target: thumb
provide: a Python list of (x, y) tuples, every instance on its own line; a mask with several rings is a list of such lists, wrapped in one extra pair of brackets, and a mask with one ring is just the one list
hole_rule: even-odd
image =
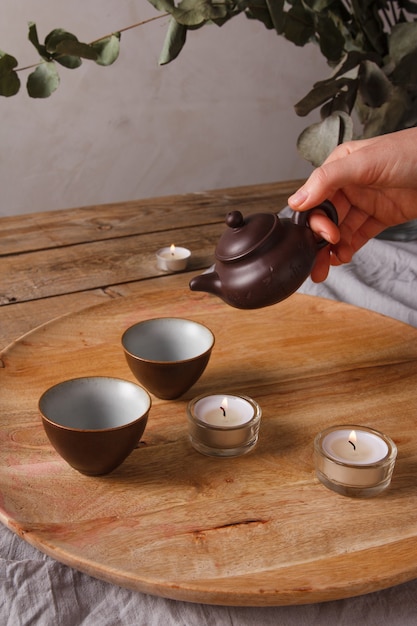
[(291, 208), (295, 210), (306, 210), (318, 205), (327, 199), (331, 199), (343, 183), (337, 173), (337, 169), (328, 164), (316, 169), (302, 186), (292, 195), (288, 199), (288, 203)]
[(322, 165), (314, 170), (307, 180), (288, 200), (288, 204), (295, 210), (306, 210), (313, 207), (327, 199), (331, 199), (342, 189), (350, 185), (365, 186), (374, 183), (380, 176), (380, 168), (370, 152), (373, 148), (372, 140), (350, 142), (340, 145), (333, 151)]

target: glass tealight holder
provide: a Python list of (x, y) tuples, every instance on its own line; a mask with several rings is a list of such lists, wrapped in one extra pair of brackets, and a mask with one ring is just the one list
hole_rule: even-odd
[(390, 485), (397, 454), (397, 448), (394, 442), (387, 436), (371, 428), (354, 425), (343, 425), (329, 428), (318, 434), (314, 441), (314, 459), (316, 475), (322, 484), (341, 495), (362, 498), (378, 495)]
[(190, 401), (187, 410), (189, 426), (189, 435), (192, 446), (199, 452), (208, 456), (221, 457), (236, 457), (246, 454), (252, 450), (257, 443), (262, 412), (257, 402), (247, 396), (226, 394), (212, 394), (208, 395), (201, 395)]

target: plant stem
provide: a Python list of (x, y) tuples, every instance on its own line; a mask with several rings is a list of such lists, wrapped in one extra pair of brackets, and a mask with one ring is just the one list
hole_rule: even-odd
[(15, 69), (16, 72), (19, 72), (35, 68), (42, 64), (43, 63), (47, 62), (43, 60), (36, 63), (26, 66), (18, 68)]
[(131, 29), (133, 29), (151, 22), (162, 18), (167, 17), (171, 14), (165, 12), (164, 14), (158, 15), (153, 17), (131, 25), (115, 31), (99, 38), (89, 43), (91, 45), (109, 37), (111, 37), (115, 32), (120, 33), (125, 32)]
[[(101, 37), (89, 43), (90, 46), (112, 36), (113, 34), (125, 32), (131, 29), (133, 29), (164, 17), (167, 17), (171, 14), (167, 13), (155, 16), (123, 28)], [(15, 72), (19, 72), (35, 68), (42, 64), (46, 62), (45, 60), (20, 68), (16, 68)]]

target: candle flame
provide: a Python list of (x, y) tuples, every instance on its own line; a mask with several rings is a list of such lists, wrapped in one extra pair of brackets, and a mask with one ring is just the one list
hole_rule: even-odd
[(171, 244), (170, 249), (171, 255), (174, 255), (175, 253), (175, 245), (173, 244)]
[(222, 402), (220, 408), (220, 409), (222, 412), (224, 417), (226, 417), (226, 412), (228, 408), (228, 401), (226, 397), (225, 397)]
[(356, 444), (357, 438), (355, 430), (352, 430), (349, 436), (349, 443), (353, 448), (354, 451), (356, 451)]

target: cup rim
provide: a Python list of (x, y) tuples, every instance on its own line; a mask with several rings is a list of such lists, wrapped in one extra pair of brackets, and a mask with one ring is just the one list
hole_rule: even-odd
[[(118, 431), (135, 424), (147, 418), (152, 405), (152, 400), (148, 391), (142, 386), (132, 381), (118, 377), (106, 376), (80, 376), (63, 380), (51, 386), (42, 393), (38, 401), (38, 409), (42, 419), (52, 426), (61, 430), (74, 433), (102, 433)], [(147, 406), (143, 411), (142, 415), (123, 424), (116, 426), (100, 428), (81, 428), (63, 425), (59, 423), (47, 416), (40, 406), (47, 395), (55, 389), (68, 383), (84, 380), (98, 380), (111, 380), (126, 383), (141, 390), (147, 399)]]
[[(172, 316), (166, 316), (164, 317), (157, 317), (144, 319), (137, 322), (126, 328), (122, 335), (121, 340), (122, 347), (126, 354), (139, 361), (145, 363), (163, 365), (182, 364), (194, 361), (194, 360), (202, 358), (211, 352), (215, 344), (215, 336), (212, 330), (203, 323), (187, 318)], [(157, 321), (159, 320), (176, 320), (193, 324), (201, 327), (207, 331), (211, 336), (211, 344), (207, 349), (191, 357), (183, 359), (168, 360), (152, 359), (135, 354), (128, 349), (125, 344), (125, 338), (128, 332), (134, 328), (146, 323)]]

